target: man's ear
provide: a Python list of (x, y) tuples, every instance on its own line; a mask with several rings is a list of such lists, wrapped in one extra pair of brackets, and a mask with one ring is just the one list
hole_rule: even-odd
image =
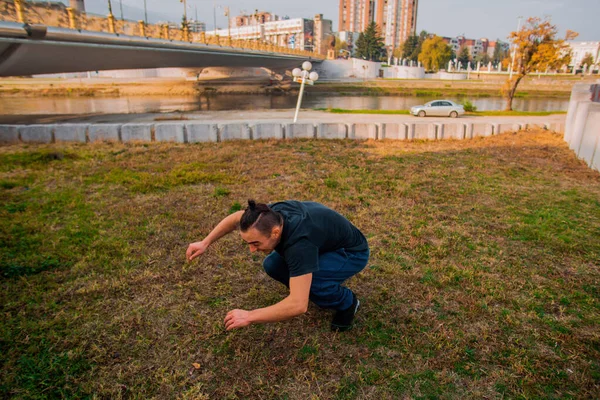
[(276, 226), (272, 229), (271, 233), (271, 237), (280, 237), (281, 233), (281, 227), (277, 226)]

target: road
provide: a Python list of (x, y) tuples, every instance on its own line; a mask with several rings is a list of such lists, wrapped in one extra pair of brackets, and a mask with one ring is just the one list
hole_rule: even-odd
[[(28, 115), (18, 115), (0, 116), (0, 124), (69, 123), (137, 123), (179, 121), (184, 120), (211, 123), (252, 123), (265, 122), (288, 123), (293, 122), (294, 110), (261, 110), (247, 111), (200, 111), (180, 113), (156, 113), (134, 114), (68, 115), (46, 115), (42, 116)], [(298, 123), (319, 123), (332, 122), (355, 123), (367, 122), (372, 123), (418, 123), (441, 122), (449, 123), (458, 122), (475, 122), (526, 123), (532, 124), (541, 123), (564, 123), (566, 114), (558, 114), (547, 116), (512, 116), (508, 117), (492, 116), (463, 116), (456, 119), (437, 117), (420, 118), (409, 115), (350, 114), (336, 114), (323, 111), (301, 110)]]

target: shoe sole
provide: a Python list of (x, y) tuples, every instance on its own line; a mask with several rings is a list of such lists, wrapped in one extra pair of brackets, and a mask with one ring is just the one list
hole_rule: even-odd
[[(334, 330), (341, 332), (350, 330), (353, 326), (353, 324), (349, 325), (340, 325), (334, 324), (332, 323), (331, 325)], [(354, 311), (354, 315), (356, 315), (360, 305), (360, 301), (361, 300), (357, 299), (357, 304)]]

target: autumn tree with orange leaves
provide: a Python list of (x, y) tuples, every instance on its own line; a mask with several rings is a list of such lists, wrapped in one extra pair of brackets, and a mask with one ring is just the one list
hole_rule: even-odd
[(567, 30), (566, 39), (557, 39), (557, 27), (551, 24), (550, 20), (533, 17), (528, 19), (524, 26), (518, 31), (511, 33), (509, 37), (516, 51), (515, 62), (515, 73), (512, 78), (507, 81), (502, 90), (506, 101), (506, 110), (511, 111), (513, 99), (519, 84), (526, 75), (536, 71), (544, 71), (548, 69), (552, 69), (557, 70), (562, 66), (569, 63), (571, 58), (571, 53), (568, 45), (565, 41), (572, 40), (579, 35), (575, 32)]

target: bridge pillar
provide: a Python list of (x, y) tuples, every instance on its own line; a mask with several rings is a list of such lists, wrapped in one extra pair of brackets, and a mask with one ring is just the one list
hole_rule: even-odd
[(146, 37), (146, 26), (144, 21), (143, 20), (139, 20), (138, 23), (140, 32), (140, 36)]
[(170, 40), (170, 34), (168, 24), (163, 24), (162, 27), (162, 35), (161, 35), (163, 39)]
[(200, 39), (202, 43), (206, 44), (206, 35), (204, 31), (202, 33), (201, 31)]
[(182, 30), (183, 41), (189, 42), (190, 41), (189, 28), (186, 26), (184, 26)]
[(69, 7), (67, 7), (66, 10), (68, 15), (69, 25), (70, 29), (77, 29), (77, 26), (75, 13), (73, 8)]
[(110, 12), (107, 18), (108, 20), (108, 28), (110, 33), (116, 33), (115, 24), (115, 19), (113, 14), (111, 13)]
[(16, 12), (17, 17), (17, 21), (21, 23), (25, 23), (24, 15), (23, 10), (23, 0), (14, 0), (14, 4)]

